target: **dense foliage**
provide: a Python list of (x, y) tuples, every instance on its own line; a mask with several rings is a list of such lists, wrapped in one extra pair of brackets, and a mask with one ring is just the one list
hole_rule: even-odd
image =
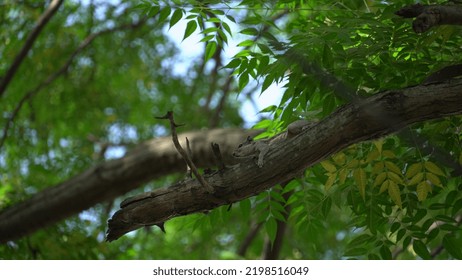
[[(2, 97), (0, 165), (0, 209), (6, 208), (49, 186), (56, 184), (146, 139), (166, 134), (167, 129), (153, 118), (171, 109), (191, 128), (241, 126), (246, 116), (239, 115), (240, 102), (258, 100), (259, 94), (275, 82), (285, 86), (281, 102), (263, 110), (274, 118), (260, 121), (255, 127), (268, 129), (264, 137), (280, 131), (297, 118), (322, 119), (347, 102), (351, 96), (369, 96), (386, 89), (397, 89), (417, 84), (434, 70), (461, 60), (459, 27), (447, 26), (436, 28), (422, 35), (413, 33), (409, 21), (395, 16), (394, 12), (413, 1), (282, 1), (144, 1), (66, 1), (45, 27)], [(260, 258), (270, 245), (283, 244), (278, 257), (285, 259), (332, 259), (349, 258), (372, 259), (462, 259), (462, 233), (460, 229), (462, 211), (461, 174), (456, 175), (437, 155), (441, 154), (462, 165), (462, 118), (457, 116), (415, 125), (406, 131), (408, 138), (400, 134), (376, 141), (357, 144), (307, 170), (301, 177), (234, 205), (216, 209), (207, 214), (197, 214), (171, 220), (166, 225), (166, 235), (157, 229), (138, 230), (112, 243), (103, 242), (107, 218), (120, 201), (98, 205), (79, 215), (20, 239), (0, 246), (0, 258), (35, 259), (210, 259)], [(35, 22), (47, 7), (47, 3), (6, 1), (0, 10), (1, 20), (0, 73), (6, 72)], [(167, 33), (180, 22), (186, 22), (183, 39), (198, 33), (203, 50), (201, 56), (185, 63)], [(182, 176), (174, 174), (144, 186), (149, 189), (165, 186)], [(224, 54), (232, 43), (240, 49), (230, 58)], [(342, 84), (343, 92), (325, 82), (334, 78)], [(294, 53), (303, 60), (298, 64), (289, 58)], [(277, 239), (281, 227), (286, 227), (281, 241)], [(187, 67), (187, 71), (177, 71), (180, 64)], [(310, 73), (301, 65), (310, 65)]]

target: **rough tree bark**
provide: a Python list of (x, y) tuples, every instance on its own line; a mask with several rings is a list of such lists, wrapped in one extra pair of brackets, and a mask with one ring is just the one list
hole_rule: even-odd
[(107, 241), (115, 240), (126, 233), (144, 226), (159, 225), (174, 217), (209, 210), (219, 206), (236, 202), (259, 193), (279, 183), (293, 178), (303, 170), (351, 144), (384, 136), (417, 122), (453, 115), (462, 114), (462, 79), (441, 84), (411, 87), (400, 91), (387, 91), (342, 107), (315, 126), (293, 138), (277, 144), (267, 153), (263, 167), (259, 168), (253, 158), (214, 173), (205, 177), (209, 185), (214, 187), (215, 193), (207, 192), (196, 179), (185, 180), (169, 187), (129, 198), (121, 203), (121, 209), (115, 213), (109, 223)]
[(422, 33), (428, 31), (432, 27), (440, 25), (462, 25), (462, 7), (459, 5), (424, 5), (419, 3), (417, 4), (409, 5), (397, 11), (396, 15), (406, 18), (416, 18), (413, 22), (413, 30), (417, 33)]

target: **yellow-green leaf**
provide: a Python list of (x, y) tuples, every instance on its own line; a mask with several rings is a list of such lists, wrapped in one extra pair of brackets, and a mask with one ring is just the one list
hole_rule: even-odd
[(431, 187), (428, 183), (427, 181), (423, 181), (417, 185), (417, 196), (419, 201), (422, 201), (426, 199), (429, 192), (431, 192)]
[(400, 168), (394, 163), (390, 161), (385, 161), (385, 165), (389, 171), (391, 171), (397, 174), (401, 174), (402, 173)]
[(387, 172), (387, 176), (393, 181), (398, 184), (404, 184), (404, 183), (401, 177), (399, 176), (402, 174), (397, 174), (393, 172)]
[(346, 155), (344, 153), (340, 152), (336, 154), (332, 157), (332, 158), (335, 163), (340, 166), (343, 166), (345, 164), (346, 160)]
[(360, 168), (358, 168), (353, 171), (353, 176), (354, 178), (360, 193), (360, 194), (364, 200), (365, 198), (366, 180), (366, 175), (364, 170)]
[(422, 170), (422, 163), (416, 163), (414, 164), (413, 164), (407, 169), (406, 174), (406, 178), (410, 179), (411, 178), (415, 176), (418, 172)]
[(440, 180), (435, 174), (431, 173), (426, 173), (426, 178), (433, 184), (437, 186), (442, 188), (443, 187)]
[(376, 162), (378, 163), (374, 164), (372, 171), (374, 173), (382, 173), (384, 170), (384, 163), (382, 162)]
[(432, 162), (428, 161), (426, 162), (425, 163), (425, 167), (428, 171), (440, 176), (445, 176), (444, 172), (435, 164)]
[(425, 173), (422, 172), (418, 173), (413, 177), (412, 178), (408, 183), (408, 185), (414, 185), (419, 183), (423, 180), (424, 176), (424, 174)]
[(383, 143), (384, 142), (383, 139), (379, 139), (379, 140), (373, 142), (373, 143), (377, 149), (377, 150), (380, 154), (382, 153), (382, 149)]
[(390, 150), (384, 150), (383, 153), (382, 153), (384, 157), (391, 158), (396, 158), (396, 155)]
[(342, 168), (339, 172), (339, 183), (341, 184), (345, 183), (348, 173), (348, 170), (344, 168)]
[(389, 180), (385, 180), (381, 186), (379, 192), (379, 193), (383, 193), (384, 191), (388, 190), (389, 182)]
[(371, 162), (377, 159), (380, 155), (379, 151), (375, 149), (371, 151), (370, 151), (367, 156), (367, 162)]
[(373, 186), (377, 186), (382, 184), (387, 177), (387, 173), (385, 172), (381, 172), (383, 173), (378, 174), (375, 179), (373, 185)]
[(330, 162), (326, 160), (321, 162), (320, 161), (321, 166), (327, 171), (331, 173), (335, 173), (337, 170), (337, 169), (334, 164), (333, 164)]
[(330, 173), (327, 180), (325, 184), (325, 190), (327, 191), (332, 187), (335, 182), (337, 178), (337, 173)]
[(395, 204), (401, 208), (402, 207), (402, 203), (400, 195), (401, 194), (399, 188), (397, 184), (392, 181), (389, 181), (388, 192), (391, 198), (395, 203)]
[(347, 168), (351, 168), (349, 169), (355, 168), (359, 165), (359, 161), (356, 159), (352, 159), (354, 160), (349, 161), (347, 165)]

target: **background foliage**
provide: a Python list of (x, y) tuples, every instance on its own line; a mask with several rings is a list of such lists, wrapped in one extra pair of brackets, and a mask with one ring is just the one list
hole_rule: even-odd
[[(419, 83), (434, 70), (461, 60), (459, 27), (444, 26), (422, 35), (413, 33), (409, 21), (397, 17), (393, 13), (411, 1), (270, 1), (153, 1), (66, 1), (39, 37), (1, 101), (3, 138), (0, 154), (0, 208), (6, 208), (101, 161), (119, 154), (140, 141), (165, 134), (167, 129), (152, 118), (172, 109), (187, 123), (189, 129), (238, 126), (243, 124), (245, 116), (238, 113), (243, 100), (254, 100), (274, 82), (285, 86), (281, 102), (262, 110), (272, 115), (272, 120), (263, 120), (255, 126), (268, 129), (264, 136), (272, 135), (297, 118), (321, 119), (348, 101), (322, 82), (323, 72), (306, 73), (299, 64), (286, 62), (288, 51), (296, 51), (305, 61), (334, 76), (360, 96), (368, 96), (387, 89), (398, 89)], [(278, 225), (287, 224), (279, 259), (332, 259), (349, 258), (372, 259), (462, 259), (461, 209), (462, 205), (461, 180), (433, 154), (398, 136), (354, 145), (306, 171), (301, 177), (235, 205), (168, 221), (165, 235), (157, 229), (140, 230), (110, 244), (103, 242), (107, 219), (120, 201), (98, 205), (79, 215), (19, 240), (0, 246), (0, 259), (210, 259), (260, 258), (265, 247), (276, 240)], [(0, 73), (4, 73), (37, 19), (48, 5), (34, 1), (7, 1), (1, 4), (0, 55)], [(425, 146), (439, 147), (450, 157), (462, 164), (461, 138), (462, 120), (459, 116), (414, 125), (410, 130), (411, 135), (425, 139)], [(201, 56), (185, 63), (167, 33), (174, 25), (186, 20), (183, 40), (198, 32), (203, 50)], [(146, 185), (146, 190), (165, 186), (183, 176), (176, 174)], [(236, 43), (240, 50), (229, 58), (225, 51)], [(96, 34), (89, 45), (79, 49), (83, 43)], [(186, 72), (177, 70), (179, 64), (187, 66)], [(256, 233), (249, 244), (244, 243), (252, 233)]]

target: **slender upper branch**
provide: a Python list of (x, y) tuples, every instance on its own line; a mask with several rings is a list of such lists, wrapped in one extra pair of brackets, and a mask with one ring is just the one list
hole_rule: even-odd
[(63, 0), (53, 0), (49, 6), (46, 10), (40, 17), (36, 23), (35, 27), (26, 39), (25, 43), (16, 57), (0, 82), (0, 97), (4, 94), (8, 85), (14, 76), (17, 70), (29, 51), (32, 47), (35, 41), (40, 33), (51, 18), (56, 12), (59, 8), (63, 2)]

